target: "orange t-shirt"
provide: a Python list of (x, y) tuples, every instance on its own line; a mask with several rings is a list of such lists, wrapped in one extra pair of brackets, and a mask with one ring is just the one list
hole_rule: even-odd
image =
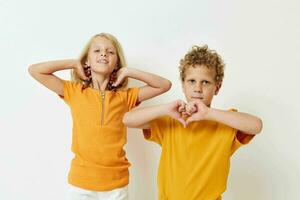
[(212, 200), (221, 199), (221, 194), (225, 191), (230, 164), (230, 157), (240, 146), (247, 143), (252, 139), (254, 135), (249, 135), (236, 132), (237, 130), (223, 124), (212, 121), (204, 121), (194, 122), (190, 124), (185, 128), (176, 120), (166, 116), (153, 120), (150, 124), (150, 129), (144, 130), (144, 135), (146, 139), (153, 141), (161, 145), (162, 150), (158, 172), (158, 180), (159, 200)]
[(72, 161), (68, 179), (70, 184), (84, 189), (98, 191), (107, 191), (128, 185), (129, 179), (129, 175), (128, 168), (130, 164), (127, 159), (123, 147), (126, 143), (126, 128), (122, 121), (123, 115), (138, 104), (138, 98), (139, 88), (131, 88), (114, 92), (110, 91), (101, 92), (90, 87), (83, 89), (81, 84), (68, 81), (64, 81), (64, 94), (62, 98), (70, 106), (73, 122), (72, 150), (75, 155)]

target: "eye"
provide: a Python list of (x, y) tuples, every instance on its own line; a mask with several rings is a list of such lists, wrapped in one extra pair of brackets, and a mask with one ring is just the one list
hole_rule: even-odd
[(197, 82), (193, 79), (190, 79), (186, 81), (190, 84), (195, 84)]
[(205, 80), (201, 82), (203, 83), (201, 84), (205, 85), (209, 85), (210, 83), (210, 82)]
[(95, 49), (94, 52), (98, 52), (97, 53), (101, 51), (99, 49)]
[(109, 51), (109, 55), (110, 54), (114, 55), (116, 53), (113, 51)]

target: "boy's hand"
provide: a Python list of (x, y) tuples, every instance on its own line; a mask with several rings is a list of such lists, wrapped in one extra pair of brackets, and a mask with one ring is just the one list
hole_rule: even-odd
[(191, 102), (185, 105), (185, 112), (184, 113), (189, 116), (190, 116), (194, 113), (197, 112), (197, 108), (194, 102)]
[(202, 101), (198, 100), (199, 101), (194, 101), (189, 103), (188, 106), (190, 107), (189, 109), (190, 111), (194, 111), (186, 121), (186, 125), (194, 121), (199, 121), (205, 119), (207, 112), (208, 114), (209, 109)]
[(169, 104), (167, 104), (167, 115), (168, 115), (174, 119), (178, 120), (185, 128), (187, 126), (186, 122), (183, 118), (182, 114), (185, 112), (185, 108), (186, 104), (184, 101), (180, 100), (175, 100), (177, 101), (172, 102)]

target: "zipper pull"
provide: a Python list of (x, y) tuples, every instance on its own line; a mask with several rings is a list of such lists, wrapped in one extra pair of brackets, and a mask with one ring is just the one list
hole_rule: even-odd
[(105, 97), (105, 92), (102, 92), (101, 90), (101, 95), (103, 101)]

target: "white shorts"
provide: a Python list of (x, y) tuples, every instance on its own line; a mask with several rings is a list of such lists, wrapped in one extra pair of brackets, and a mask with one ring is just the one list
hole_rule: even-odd
[(100, 192), (87, 190), (71, 185), (70, 184), (69, 191), (69, 196), (68, 200), (128, 200), (128, 186), (127, 186), (109, 191)]

